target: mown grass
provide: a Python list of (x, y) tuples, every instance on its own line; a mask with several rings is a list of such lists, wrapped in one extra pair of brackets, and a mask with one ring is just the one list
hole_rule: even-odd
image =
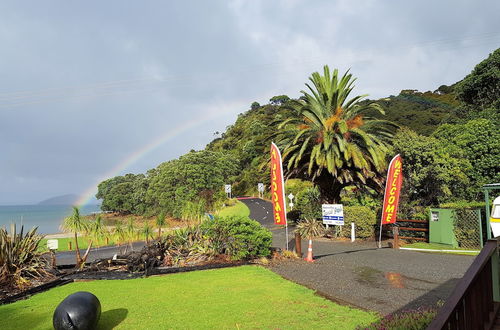
[(56, 307), (67, 295), (79, 291), (89, 291), (96, 295), (101, 302), (102, 312), (98, 329), (120, 328), (125, 329), (157, 329), (176, 328), (189, 329), (226, 328), (245, 329), (249, 328), (298, 329), (352, 329), (358, 326), (365, 326), (379, 319), (377, 314), (339, 305), (318, 296), (311, 290), (289, 281), (266, 269), (258, 266), (243, 266), (241, 267), (201, 271), (163, 276), (129, 280), (108, 280), (72, 283), (34, 296), (29, 299), (0, 307), (0, 318), (2, 322), (2, 329), (51, 329), (52, 315)]
[[(480, 252), (478, 251), (477, 253), (471, 252), (458, 252), (460, 250), (470, 250), (472, 249), (456, 248), (455, 248), (449, 245), (443, 244), (435, 243), (415, 242), (417, 243), (407, 244), (402, 247), (409, 248), (416, 248), (424, 250), (457, 250), (457, 252), (447, 251), (445, 252), (438, 252), (441, 253), (455, 254), (464, 255), (476, 255)], [(432, 252), (435, 253), (437, 252), (429, 251), (430, 254)]]
[(234, 205), (226, 207), (219, 211), (218, 215), (221, 216), (243, 216), (247, 217), (250, 215), (250, 211), (248, 207), (243, 203), (241, 201), (237, 201)]

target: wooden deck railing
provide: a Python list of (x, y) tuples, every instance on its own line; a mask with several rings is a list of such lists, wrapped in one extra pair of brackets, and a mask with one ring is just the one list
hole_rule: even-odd
[(485, 245), (457, 285), (428, 328), (432, 330), (443, 329), (490, 329), (494, 323), (500, 300), (499, 279), (499, 268), (498, 241), (495, 239), (490, 239)]

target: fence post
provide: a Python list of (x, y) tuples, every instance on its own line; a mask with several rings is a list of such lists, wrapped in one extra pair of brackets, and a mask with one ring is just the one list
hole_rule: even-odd
[(301, 235), (299, 233), (295, 233), (295, 247), (297, 256), (300, 258), (302, 257), (301, 246)]
[(395, 249), (399, 249), (399, 228), (395, 226), (393, 228), (392, 226), (393, 234), (393, 248)]
[(500, 293), (499, 272), (499, 257), (498, 244), (498, 240), (495, 240), (496, 246), (495, 252), (493, 254), (491, 258), (492, 279), (493, 299), (496, 302), (500, 302)]
[(480, 244), (481, 249), (482, 249), (484, 245), (483, 243), (482, 226), (481, 212), (480, 209), (477, 209), (478, 221), (479, 230)]

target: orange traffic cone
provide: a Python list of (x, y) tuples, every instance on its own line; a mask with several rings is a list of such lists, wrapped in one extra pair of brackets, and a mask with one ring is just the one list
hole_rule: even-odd
[(312, 251), (312, 241), (313, 240), (309, 239), (308, 252), (307, 257), (304, 259), (308, 262), (314, 262)]

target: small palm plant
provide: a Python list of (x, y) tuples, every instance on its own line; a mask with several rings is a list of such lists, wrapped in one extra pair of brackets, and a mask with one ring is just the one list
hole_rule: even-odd
[(323, 235), (325, 230), (322, 223), (314, 218), (310, 217), (299, 222), (296, 227), (295, 232), (300, 234), (303, 237), (307, 237), (309, 240), (308, 253), (306, 261), (313, 262), (312, 245), (312, 239), (319, 236)]
[(89, 235), (99, 248), (100, 244), (101, 246), (100, 241), (101, 243), (106, 234), (106, 229), (104, 225), (103, 224), (101, 215), (98, 215), (93, 223), (91, 223)]
[(129, 245), (132, 251), (133, 249), (133, 247), (132, 242), (134, 241), (137, 230), (134, 224), (134, 220), (133, 218), (129, 218), (125, 230)]
[(146, 222), (145, 223), (142, 229), (142, 234), (144, 235), (146, 243), (147, 244), (149, 243), (149, 239), (153, 237), (153, 233), (152, 228), (149, 224), (150, 223)]
[(71, 216), (64, 218), (61, 228), (65, 232), (70, 232), (74, 234), (76, 255), (76, 266), (79, 267), (83, 264), (78, 244), (78, 234), (85, 231), (85, 221), (81, 218), (79, 209), (77, 206), (73, 206), (73, 212)]
[(158, 240), (161, 236), (162, 232), (162, 226), (163, 228), (166, 224), (166, 218), (164, 213), (162, 211), (157, 217), (155, 221), (155, 223), (158, 229)]
[(127, 240), (125, 240), (126, 234), (122, 224), (119, 222), (117, 222), (114, 229), (114, 238), (118, 245), (120, 250), (120, 253), (122, 253), (121, 245)]

